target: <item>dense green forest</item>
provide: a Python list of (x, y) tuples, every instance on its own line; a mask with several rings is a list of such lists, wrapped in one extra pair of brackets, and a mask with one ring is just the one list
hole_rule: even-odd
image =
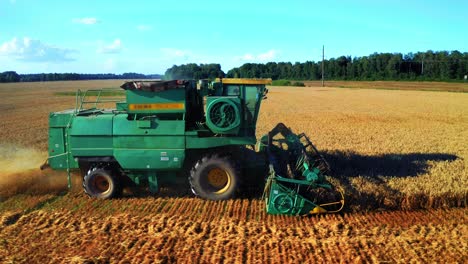
[(219, 77), (225, 77), (225, 73), (221, 69), (221, 64), (202, 64), (198, 65), (194, 63), (187, 64), (178, 66), (175, 65), (168, 69), (166, 71), (164, 75), (166, 80), (167, 79), (213, 79)]
[[(324, 61), (324, 74), (326, 80), (415, 80), (438, 81), (462, 81), (468, 73), (468, 52), (462, 53), (458, 51), (429, 51), (423, 52), (403, 54), (399, 53), (375, 53), (368, 56), (358, 57), (343, 56), (329, 59)], [(251, 78), (271, 78), (275, 80), (283, 79), (294, 80), (320, 80), (322, 73), (322, 62), (307, 61), (302, 63), (298, 62), (293, 64), (289, 62), (247, 63), (239, 67), (231, 69), (226, 74), (222, 70), (220, 64), (199, 64), (192, 63), (179, 66), (175, 65), (168, 69), (163, 76), (157, 74), (147, 75), (135, 73), (113, 74), (46, 73), (36, 74), (21, 74), (11, 71), (0, 73), (0, 82), (54, 81), (63, 80), (125, 79), (156, 79), (164, 77), (166, 79), (212, 79), (218, 77)]]
[[(428, 52), (410, 53), (405, 55), (398, 53), (375, 53), (368, 56), (352, 58), (348, 56), (342, 56), (338, 58), (334, 58), (324, 61), (324, 71), (325, 79), (330, 80), (419, 80), (444, 81), (463, 80), (464, 76), (468, 74), (468, 52), (461, 53), (457, 51), (448, 52), (444, 51), (439, 52), (427, 51)], [(274, 80), (280, 79), (303, 80), (317, 80), (321, 79), (321, 62), (308, 61), (303, 63), (297, 62), (294, 64), (287, 62), (259, 64), (247, 63), (237, 68), (232, 69), (227, 73), (227, 77), (252, 78), (271, 78)]]
[(118, 79), (159, 79), (163, 77), (158, 74), (147, 75), (136, 73), (110, 74), (89, 74), (67, 73), (50, 73), (28, 74), (19, 74), (14, 71), (9, 71), (0, 73), (0, 82), (25, 82), (48, 81), (53, 81), (76, 80), (95, 80)]

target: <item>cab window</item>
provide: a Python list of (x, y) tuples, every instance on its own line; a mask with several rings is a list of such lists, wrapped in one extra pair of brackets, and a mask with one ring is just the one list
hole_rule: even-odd
[(240, 86), (238, 85), (226, 85), (224, 91), (224, 95), (229, 96), (239, 96), (240, 92)]

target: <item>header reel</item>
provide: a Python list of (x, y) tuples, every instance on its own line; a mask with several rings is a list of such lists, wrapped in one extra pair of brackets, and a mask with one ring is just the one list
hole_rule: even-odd
[(329, 165), (305, 134), (296, 135), (288, 128), (280, 122), (269, 134), (263, 137), (261, 142), (264, 144), (269, 163), (270, 170), (265, 187), (263, 198), (265, 199), (267, 212), (271, 214), (304, 215), (308, 214), (333, 213), (341, 211), (344, 206), (344, 196), (343, 191), (335, 188), (331, 183), (326, 180), (325, 175), (329, 170)]

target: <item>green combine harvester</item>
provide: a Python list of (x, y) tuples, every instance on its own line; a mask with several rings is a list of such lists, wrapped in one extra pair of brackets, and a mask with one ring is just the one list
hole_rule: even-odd
[[(47, 166), (68, 171), (69, 188), (71, 184), (70, 170), (79, 169), (83, 178), (83, 190), (91, 197), (106, 199), (120, 196), (124, 187), (137, 187), (146, 188), (153, 193), (157, 193), (161, 185), (180, 183), (188, 184), (195, 195), (208, 200), (223, 200), (232, 198), (249, 185), (263, 186), (267, 213), (276, 214), (301, 215), (340, 211), (344, 204), (343, 193), (332, 186), (325, 178), (329, 166), (305, 134), (297, 135), (281, 123), (257, 142), (256, 135), (256, 125), (261, 103), (269, 92), (264, 85), (272, 83), (270, 79), (232, 79), (224, 78), (213, 82), (188, 80), (154, 81), (137, 81), (125, 82), (121, 87), (125, 91), (125, 98), (113, 99), (108, 96), (118, 94), (123, 91), (93, 90), (77, 93), (75, 109), (51, 113), (49, 119), (49, 158), (42, 168)], [(112, 109), (103, 108), (112, 103)]]

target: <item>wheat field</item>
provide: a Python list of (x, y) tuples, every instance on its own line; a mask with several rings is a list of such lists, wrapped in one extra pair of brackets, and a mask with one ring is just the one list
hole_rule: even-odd
[(0, 208), (0, 262), (7, 263), (236, 263), (380, 263), (384, 262), (397, 263), (438, 263), (466, 263), (468, 246), (468, 216), (465, 209), (458, 208), (447, 210), (439, 209), (428, 211), (399, 211), (326, 215), (313, 217), (295, 217), (266, 215), (262, 201), (241, 199), (225, 201), (205, 201), (200, 199), (163, 197), (151, 199), (131, 198), (97, 202), (90, 199), (84, 199), (79, 193), (69, 193), (59, 197), (50, 195), (30, 197), (21, 197), (22, 205), (15, 204), (14, 200), (7, 201)]
[(309, 135), (331, 164), (333, 176), (339, 178), (340, 182), (358, 203), (371, 207), (375, 202), (384, 207), (409, 209), (451, 205), (466, 205), (468, 178), (467, 162), (468, 154), (468, 93), (427, 92), (416, 91), (327, 88), (306, 88), (274, 88), (262, 108), (259, 127), (260, 135), (269, 130), (274, 122), (281, 121), (288, 125), (296, 132), (304, 132)]
[[(304, 218), (266, 215), (261, 195), (221, 202), (204, 201), (190, 195), (184, 190), (165, 190), (158, 196), (126, 197), (109, 201), (96, 201), (85, 197), (79, 187), (80, 179), (75, 179), (73, 191), (66, 192), (66, 173), (36, 169), (46, 159), (48, 112), (74, 108), (75, 97), (62, 94), (80, 89), (117, 87), (122, 81), (81, 81), (66, 82), (0, 84), (0, 232), (0, 262), (49, 262), (80, 263), (133, 262), (137, 263), (172, 262), (191, 262), (195, 263), (222, 262), (300, 263), (309, 262), (466, 262), (468, 249), (467, 239), (468, 147), (468, 93), (418, 91), (418, 85), (424, 90), (440, 90), (453, 84), (425, 83), (410, 83), (411, 90), (392, 90), (385, 87), (399, 87), (403, 83), (391, 82), (376, 85), (364, 83), (355, 89), (360, 83), (338, 83), (333, 87), (269, 87), (268, 99), (262, 103), (257, 129), (258, 138), (281, 121), (297, 133), (306, 132), (331, 165), (329, 180), (345, 189), (346, 205), (343, 214)], [(458, 88), (467, 89), (466, 84), (457, 84)]]

